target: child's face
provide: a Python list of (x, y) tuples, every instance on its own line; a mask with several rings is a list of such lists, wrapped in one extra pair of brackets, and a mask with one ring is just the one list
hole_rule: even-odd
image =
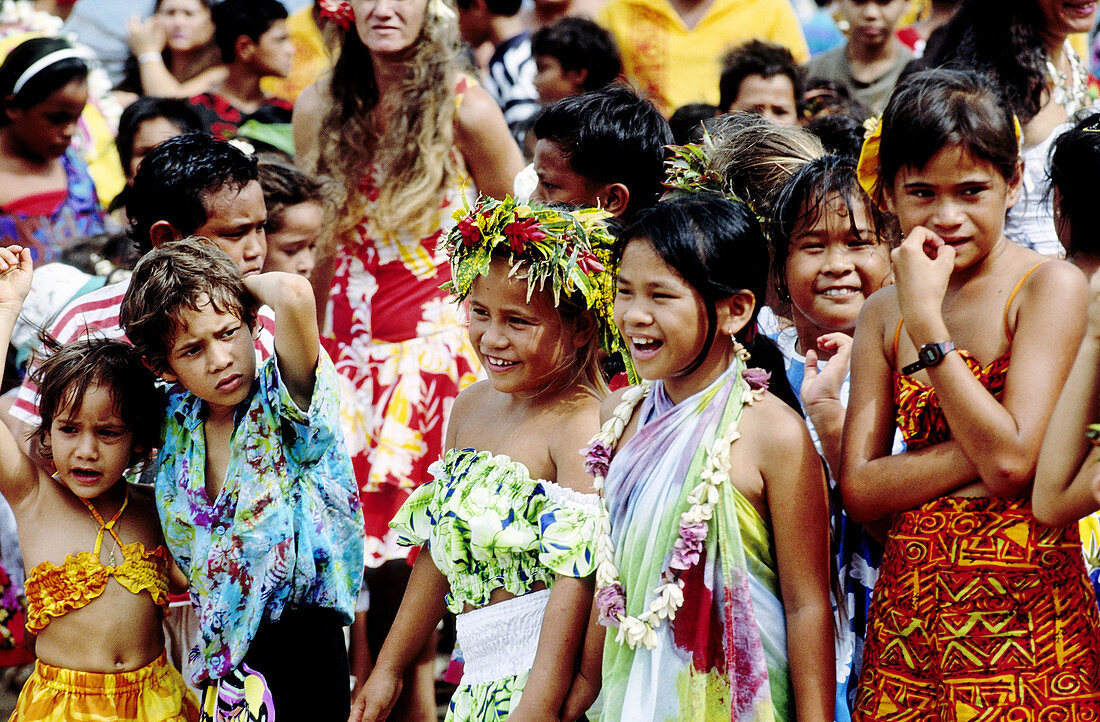
[(850, 41), (869, 46), (883, 46), (890, 40), (900, 19), (906, 8), (908, 0), (840, 0), (840, 11), (843, 18), (848, 22), (850, 29), (849, 35)]
[(108, 387), (93, 383), (87, 388), (79, 408), (59, 408), (52, 421), (49, 430), (53, 461), (60, 481), (77, 496), (86, 499), (94, 499), (113, 487), (122, 477), (131, 460), (134, 448), (132, 435), (113, 401)]
[(311, 202), (287, 207), (281, 212), (281, 226), (279, 230), (267, 233), (268, 252), (262, 271), (282, 271), (299, 274), (308, 278), (314, 266), (314, 252), (317, 239), (322, 229), (323, 219), (323, 210), (319, 204)]
[(1008, 182), (991, 163), (974, 157), (964, 146), (952, 145), (940, 149), (923, 168), (902, 167), (895, 178), (889, 197), (891, 209), (897, 214), (903, 233), (907, 235), (916, 227), (923, 226), (934, 232), (955, 249), (955, 270), (968, 268), (984, 259), (998, 242), (1002, 241), (1005, 213), (1018, 200), (1020, 189), (1020, 174)]
[(790, 78), (784, 74), (777, 74), (766, 78), (758, 74), (750, 74), (743, 78), (736, 98), (726, 112), (742, 111), (757, 114), (778, 125), (791, 126), (797, 125), (798, 121), (794, 86)]
[(527, 303), (527, 280), (509, 275), (509, 265), (501, 260), (493, 260), (488, 274), (474, 279), (469, 296), (469, 336), (494, 389), (505, 393), (536, 392), (551, 387), (564, 371), (572, 373), (578, 347), (585, 342), (567, 326), (545, 292), (535, 292)]
[(88, 99), (88, 85), (85, 79), (75, 79), (50, 94), (43, 100), (26, 109), (11, 107), (7, 111), (10, 122), (9, 129), (28, 156), (41, 160), (55, 159), (63, 155), (70, 146), (79, 119)]
[(169, 345), (167, 357), (168, 369), (161, 372), (161, 376), (170, 382), (178, 382), (218, 411), (231, 410), (247, 398), (256, 372), (255, 352), (250, 328), (233, 313), (219, 313), (205, 297), (200, 303), (198, 310), (181, 308), (179, 323), (180, 327)]
[(132, 153), (128, 173), (128, 180), (132, 180), (141, 162), (148, 153), (161, 143), (184, 132), (176, 124), (164, 117), (156, 117), (144, 121), (140, 123), (133, 137), (131, 148)]
[(533, 82), (538, 93), (540, 103), (547, 104), (583, 92), (583, 83), (586, 71), (581, 70), (565, 71), (557, 58), (549, 55), (538, 55), (534, 58), (537, 71)]
[(286, 77), (290, 74), (295, 48), (290, 36), (285, 20), (279, 19), (274, 22), (269, 29), (260, 36), (255, 44), (251, 64), (256, 71), (266, 76)]
[(205, 196), (204, 203), (208, 220), (191, 235), (208, 237), (235, 262), (245, 277), (262, 271), (267, 251), (266, 237), (264, 227), (267, 217), (261, 186), (257, 181), (251, 181), (239, 189), (227, 185)]
[(887, 246), (878, 239), (864, 204), (858, 201), (852, 203), (853, 217), (849, 217), (847, 206), (838, 194), (832, 194), (820, 203), (816, 220), (811, 223), (799, 222), (789, 240), (789, 251), (785, 266), (785, 282), (791, 299), (796, 327), (811, 326), (823, 333), (839, 331), (850, 334), (854, 328), (864, 300), (887, 281), (890, 271), (890, 261)]
[(646, 379), (668, 379), (676, 376), (696, 358), (705, 344), (707, 317), (706, 306), (700, 294), (660, 257), (647, 239), (629, 241), (624, 250), (617, 280), (614, 313), (616, 326), (627, 343), (637, 372)]
[(540, 139), (535, 146), (534, 165), (539, 182), (532, 199), (542, 202), (557, 202), (583, 206), (595, 206), (598, 202), (595, 185), (575, 172), (570, 166), (569, 159), (558, 144), (550, 140)]

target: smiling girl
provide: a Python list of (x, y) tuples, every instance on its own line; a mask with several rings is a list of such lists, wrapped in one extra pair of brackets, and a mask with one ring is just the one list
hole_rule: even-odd
[(458, 643), (465, 658), (463, 678), (449, 705), (447, 720), (528, 720), (575, 719), (583, 709), (562, 713), (591, 605), (597, 503), (579, 450), (598, 428), (599, 405), (606, 391), (599, 364), (601, 347), (610, 354), (621, 351), (611, 318), (610, 236), (599, 221), (609, 214), (594, 209), (565, 212), (538, 205), (522, 206), (507, 197), (503, 203), (483, 198), (448, 235), (454, 294), (470, 304), (470, 340), (489, 376), (461, 393), (452, 407), (443, 459), (431, 467), (435, 478), (412, 493), (391, 524), (403, 545), (422, 545), (404, 599), (372, 673), (354, 704), (351, 720), (385, 720), (401, 689), (401, 676), (447, 609), (457, 614)]
[[(36, 669), (20, 695), (12, 720), (70, 720), (78, 718), (189, 721), (198, 719), (198, 707), (178, 671), (167, 662), (161, 623), (168, 600), (168, 560), (151, 491), (128, 485), (122, 477), (127, 468), (143, 457), (158, 441), (161, 410), (152, 377), (130, 345), (111, 340), (80, 341), (57, 349), (36, 369), (42, 421), (36, 432), (57, 471), (52, 476), (24, 454), (6, 426), (0, 423), (0, 489), (14, 511), (26, 567), (27, 629), (36, 634)], [(0, 249), (0, 340), (6, 343), (32, 281), (30, 249), (10, 246)]]
[[(771, 342), (755, 336), (757, 304), (767, 284), (767, 246), (754, 215), (745, 205), (705, 193), (657, 203), (626, 230), (615, 300), (615, 321), (628, 346), (636, 369), (647, 382), (610, 396), (603, 406), (603, 428), (589, 449), (589, 464), (606, 499), (597, 546), (597, 607), (599, 623), (618, 628), (603, 648), (602, 720), (832, 720), (835, 694), (833, 638), (828, 591), (829, 572), (827, 504), (823, 469), (800, 417), (775, 396), (762, 392), (760, 369), (746, 370), (747, 344), (754, 349)], [(591, 678), (592, 648), (601, 635), (591, 632), (581, 676)]]
[[(847, 513), (858, 522), (894, 516), (875, 590), (855, 713), (861, 720), (958, 719), (1008, 719), (1024, 710), (1028, 716), (1089, 716), (1100, 711), (1100, 618), (1083, 566), (1077, 529), (1048, 528), (1035, 522), (1028, 499), (1042, 437), (1084, 329), (1085, 282), (1078, 270), (1009, 242), (1004, 233), (1005, 212), (1018, 199), (1021, 173), (1013, 112), (996, 85), (974, 72), (936, 70), (913, 75), (895, 90), (876, 133), (866, 141), (860, 163), (861, 183), (896, 213), (906, 238), (892, 253), (895, 283), (869, 299), (861, 314), (854, 343), (851, 396), (845, 421), (840, 484)], [(895, 424), (906, 438), (907, 452), (891, 455)]]

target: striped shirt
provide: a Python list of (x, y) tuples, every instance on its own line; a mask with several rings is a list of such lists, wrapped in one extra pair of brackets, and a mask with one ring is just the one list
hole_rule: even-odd
[(539, 111), (538, 93), (534, 85), (536, 67), (532, 54), (529, 34), (524, 32), (501, 43), (495, 50), (488, 63), (484, 86), (502, 109), (506, 121), (514, 137), (521, 144), (526, 130), (525, 123)]

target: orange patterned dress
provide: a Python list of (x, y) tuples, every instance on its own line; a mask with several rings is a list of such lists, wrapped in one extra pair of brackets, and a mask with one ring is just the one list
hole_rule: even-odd
[[(1048, 528), (1035, 521), (1027, 498), (966, 498), (947, 495), (897, 515), (888, 537), (870, 611), (864, 661), (852, 719), (901, 721), (954, 720), (983, 721), (1100, 720), (1100, 616), (1083, 564), (1078, 528)], [(894, 393), (898, 424), (910, 450), (927, 447), (952, 438), (934, 389), (895, 372)], [(967, 352), (959, 352), (977, 378), (998, 401), (1003, 394), (1011, 351), (983, 367)]]

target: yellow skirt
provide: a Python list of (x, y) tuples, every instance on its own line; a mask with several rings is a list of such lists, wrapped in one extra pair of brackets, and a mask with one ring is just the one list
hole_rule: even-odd
[(178, 671), (167, 662), (166, 654), (162, 653), (154, 662), (136, 670), (118, 673), (96, 673), (59, 668), (37, 661), (33, 672), (22, 691), (9, 722), (106, 722), (116, 720), (131, 720), (137, 722), (195, 722), (199, 716), (198, 704)]

